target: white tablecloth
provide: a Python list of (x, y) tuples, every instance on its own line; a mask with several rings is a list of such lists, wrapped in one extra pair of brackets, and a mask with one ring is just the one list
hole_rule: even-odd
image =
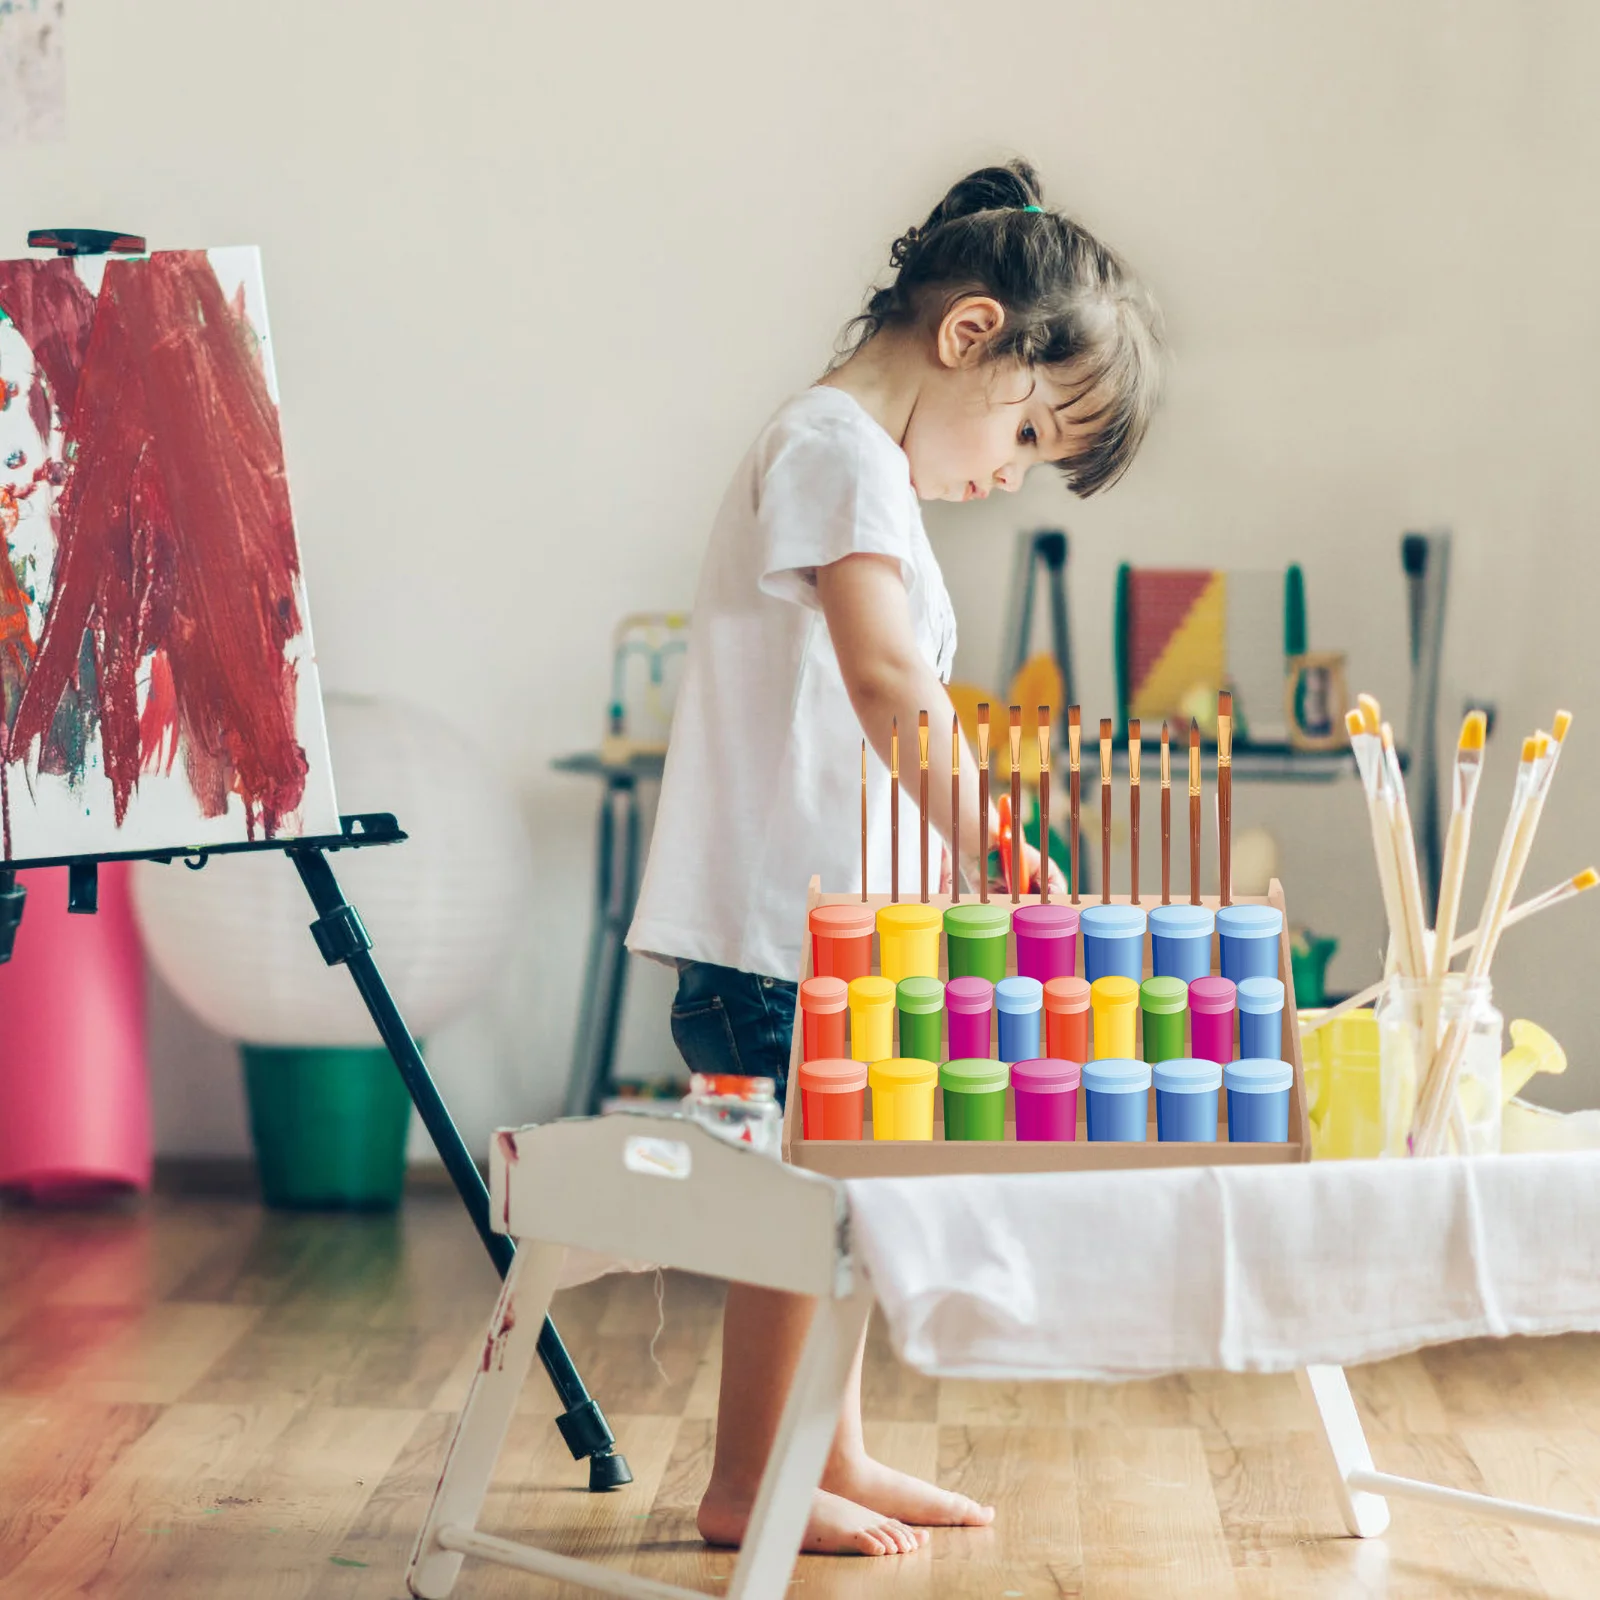
[(850, 1181), (855, 1248), (864, 1256), (898, 1353), (921, 1371), (948, 1376), (1114, 1379), (1190, 1370), (1281, 1371), (1315, 1363), (1350, 1364), (1470, 1336), (1600, 1330), (1600, 1152), (1035, 1175)]

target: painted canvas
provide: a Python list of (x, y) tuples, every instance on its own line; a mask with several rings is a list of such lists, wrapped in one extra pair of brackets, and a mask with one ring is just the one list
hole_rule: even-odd
[(65, 135), (64, 0), (0, 0), (0, 147), (58, 140)]
[(289, 499), (259, 254), (253, 247), (0, 263), (0, 531), (8, 557), (0, 566), (0, 818), (5, 860), (160, 849), (337, 832), (338, 821), (301, 564)]

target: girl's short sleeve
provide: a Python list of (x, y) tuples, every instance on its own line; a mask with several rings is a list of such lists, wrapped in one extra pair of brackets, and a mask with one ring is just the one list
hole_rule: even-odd
[(817, 608), (816, 571), (852, 554), (866, 553), (895, 558), (909, 590), (914, 574), (912, 514), (915, 502), (904, 457), (887, 437), (873, 438), (865, 428), (831, 417), (802, 427), (775, 442), (772, 456), (757, 481), (756, 531), (763, 545), (759, 587), (770, 596)]

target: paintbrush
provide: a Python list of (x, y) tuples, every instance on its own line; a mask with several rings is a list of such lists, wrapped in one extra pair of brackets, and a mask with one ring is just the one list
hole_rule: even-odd
[(1414, 834), (1405, 786), (1391, 725), (1384, 721), (1380, 729), (1387, 786), (1390, 801), (1400, 885), (1411, 941), (1414, 966), (1418, 977), (1425, 976), (1428, 971), (1426, 912), (1424, 908)]
[(1435, 918), (1434, 940), (1430, 959), (1429, 990), (1425, 1000), (1423, 1038), (1430, 1043), (1435, 1039), (1458, 915), (1477, 790), (1481, 775), (1488, 720), (1482, 711), (1473, 711), (1463, 721), (1454, 770), (1452, 809)]
[(891, 903), (898, 903), (899, 857), (899, 754), (898, 721), (897, 717), (892, 719), (890, 777), (891, 843)]
[(1482, 772), (1488, 720), (1482, 711), (1471, 711), (1463, 721), (1454, 771), (1453, 798), (1436, 918), (1431, 977), (1434, 988), (1441, 991), (1450, 963), (1459, 911), (1477, 792)]
[(1189, 736), (1189, 770), (1188, 774), (1190, 819), (1190, 864), (1191, 904), (1201, 905), (1201, 776), (1200, 739), (1197, 721), (1191, 717)]
[(1009, 749), (1011, 766), (1010, 783), (1011, 811), (1011, 897), (1014, 904), (1019, 900), (1022, 889), (1022, 871), (1023, 823), (1021, 805), (1021, 791), (1022, 785), (1021, 762), (1022, 735), (1021, 730), (1022, 708), (1013, 705), (1009, 710)]
[[(1467, 966), (1468, 983), (1485, 980), (1531, 851), (1545, 804), (1572, 720), (1570, 713), (1559, 711), (1550, 737), (1541, 733), (1535, 737), (1533, 767), (1520, 806), (1513, 806), (1516, 823), (1506, 875), (1495, 896), (1493, 912)], [(1433, 1091), (1426, 1117), (1412, 1123), (1419, 1153), (1432, 1153), (1442, 1146), (1446, 1121), (1456, 1111), (1456, 1087), (1465, 1055), (1471, 1018), (1465, 1007), (1436, 1058), (1428, 1087)]]
[(1079, 705), (1070, 705), (1068, 711), (1069, 773), (1069, 806), (1071, 899), (1074, 906), (1080, 902), (1080, 810), (1081, 788), (1080, 767), (1081, 745), (1081, 713)]
[(952, 721), (951, 771), (952, 797), (951, 850), (951, 904), (959, 904), (960, 852), (960, 772), (961, 732), (958, 714), (953, 714)]
[(1385, 778), (1381, 742), (1375, 729), (1369, 731), (1362, 710), (1351, 710), (1346, 717), (1347, 730), (1362, 782), (1369, 813), (1369, 823), (1389, 937), (1386, 942), (1386, 962), (1410, 976), (1416, 975), (1410, 967), (1411, 951), (1398, 889), (1398, 875), (1393, 836), (1384, 795)]
[(988, 876), (990, 777), (990, 735), (988, 703), (980, 703), (977, 709), (978, 739), (979, 815), (979, 899), (986, 904), (989, 898)]
[[(1536, 824), (1536, 802), (1548, 766), (1551, 741), (1545, 734), (1525, 738), (1507, 819), (1480, 917), (1480, 935), (1465, 972), (1468, 985), (1485, 979), (1503, 928), (1504, 918), (1516, 889), (1518, 855), (1525, 861), (1524, 838), (1531, 846), (1531, 833)], [(1413, 1117), (1410, 1140), (1413, 1154), (1432, 1154), (1442, 1141), (1469, 1030), (1469, 1005), (1465, 1005), (1435, 1050), (1431, 1039), (1423, 1041), (1432, 1064), (1425, 1064)]]
[(1217, 786), (1219, 869), (1219, 905), (1231, 906), (1232, 759), (1232, 693), (1223, 690), (1218, 698), (1217, 762), (1218, 766)]
[(928, 712), (919, 711), (918, 736), (919, 771), (920, 851), (920, 896), (922, 905), (929, 903), (929, 738)]
[[(1502, 933), (1539, 913), (1576, 897), (1600, 884), (1600, 871), (1591, 867), (1520, 903), (1508, 911), (1501, 925)], [(1369, 1006), (1382, 994), (1386, 980), (1379, 980), (1318, 1014), (1315, 1020), (1301, 1024), (1302, 1033), (1310, 1032), (1353, 1011)], [(1450, 958), (1474, 950), (1482, 930), (1475, 928), (1454, 937), (1449, 946)]]
[(1160, 754), (1161, 824), (1161, 859), (1162, 905), (1171, 905), (1171, 794), (1170, 731), (1168, 722), (1163, 720)]
[(1049, 877), (1049, 856), (1050, 758), (1051, 734), (1050, 707), (1041, 704), (1038, 708), (1039, 820), (1040, 861), (1039, 880), (1040, 903), (1048, 903), (1050, 890)]
[(1112, 796), (1112, 722), (1110, 718), (1101, 718), (1100, 725), (1101, 831), (1102, 837), (1102, 903), (1109, 903), (1111, 898)]
[(1140, 902), (1139, 883), (1141, 776), (1141, 724), (1139, 719), (1131, 719), (1129, 723), (1129, 791), (1130, 819), (1130, 903), (1137, 906)]
[(868, 898), (868, 802), (867, 779), (867, 741), (863, 737), (861, 745), (861, 813), (860, 824), (861, 846), (861, 898), (864, 903)]

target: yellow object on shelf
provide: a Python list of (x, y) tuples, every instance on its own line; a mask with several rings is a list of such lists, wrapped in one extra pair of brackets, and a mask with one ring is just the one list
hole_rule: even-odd
[(1364, 1008), (1334, 1019), (1331, 1023), (1313, 1028), (1320, 1013), (1314, 1010), (1301, 1011), (1301, 1041), (1313, 1159), (1376, 1158), (1383, 1150), (1378, 1028), (1373, 1010)]
[(1512, 1047), (1501, 1059), (1503, 1101), (1509, 1101), (1520, 1092), (1533, 1076), (1540, 1073), (1559, 1074), (1566, 1072), (1567, 1056), (1560, 1044), (1544, 1029), (1527, 1020), (1517, 1019), (1510, 1024)]

